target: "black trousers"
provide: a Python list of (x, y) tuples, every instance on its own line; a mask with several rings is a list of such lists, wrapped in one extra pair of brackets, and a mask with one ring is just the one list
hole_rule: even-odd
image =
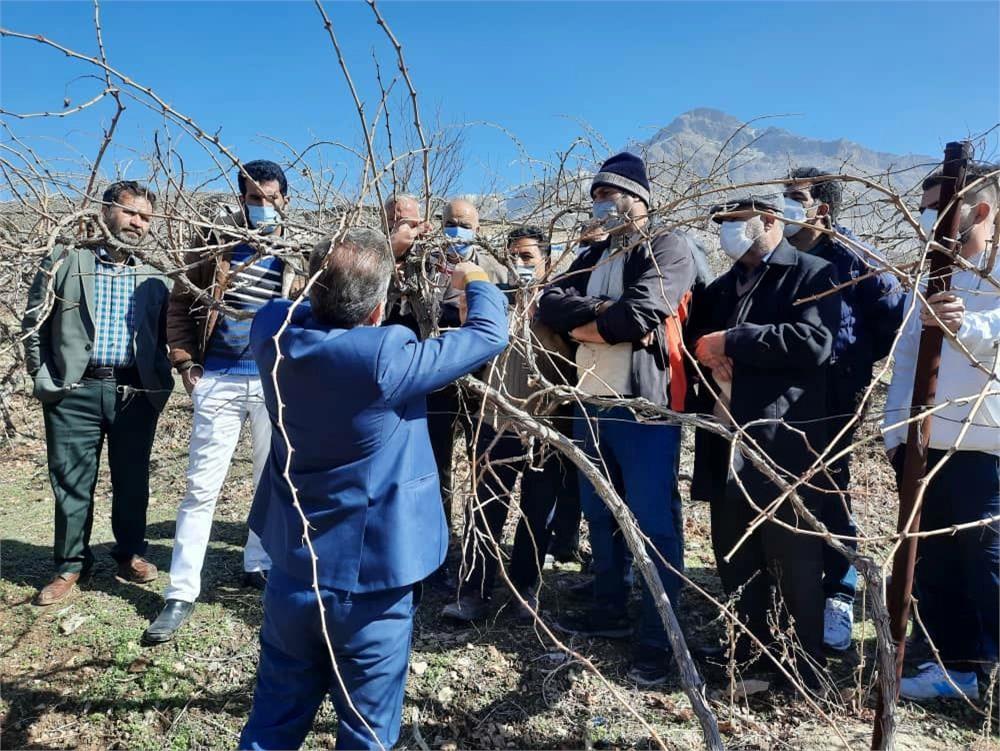
[[(444, 388), (427, 395), (427, 421), (428, 431), (440, 479), (442, 499), (446, 518), (450, 528), (452, 523), (453, 501), (453, 468), (452, 463), (456, 429), (461, 430), (466, 437), (470, 431), (469, 419), (460, 415), (460, 405), (459, 388), (454, 384), (450, 384)], [(462, 445), (468, 445), (465, 438)]]
[[(950, 534), (930, 536), (919, 540), (915, 575), (919, 614), (946, 667), (960, 671), (976, 670), (986, 676), (997, 662), (1000, 626), (1000, 526), (995, 523)], [(1000, 457), (985, 452), (960, 450), (955, 452), (933, 478), (925, 493), (920, 522), (921, 531), (942, 529), (991, 517), (1000, 513)], [(933, 469), (942, 459), (946, 452), (932, 449), (928, 453), (928, 468)]]
[[(739, 592), (735, 603), (738, 616), (754, 635), (769, 648), (777, 643), (769, 621), (785, 632), (792, 620), (802, 654), (797, 654), (796, 665), (807, 686), (816, 684), (815, 666), (824, 665), (823, 640), (823, 624), (825, 600), (822, 586), (823, 574), (823, 541), (818, 537), (794, 533), (772, 521), (760, 525), (728, 562), (724, 559), (744, 534), (758, 514), (734, 486), (723, 487), (711, 500), (711, 527), (713, 548), (722, 585), (729, 595)], [(754, 646), (748, 636), (738, 632), (736, 658), (743, 663), (754, 653)], [(796, 524), (794, 512), (786, 500), (777, 516), (788, 523)], [(757, 506), (764, 508), (778, 493), (776, 488), (773, 494), (761, 493), (754, 499)], [(768, 658), (761, 658), (759, 667), (768, 668), (774, 665)]]
[(574, 554), (579, 550), (582, 513), (577, 470), (568, 462), (560, 458), (561, 474), (557, 489), (556, 503), (550, 527), (551, 536), (548, 550), (557, 556)]
[[(857, 533), (852, 511), (852, 501), (850, 493), (852, 455), (848, 453), (830, 465), (830, 475), (838, 492), (832, 495), (823, 506), (822, 522), (832, 534), (856, 537)], [(828, 433), (831, 439), (850, 422), (868, 383), (860, 380), (850, 368), (835, 367), (829, 380), (827, 400), (829, 420)], [(857, 572), (847, 559), (828, 545), (824, 545), (824, 591), (827, 598), (838, 598), (850, 603), (854, 602), (857, 585)], [(859, 422), (857, 420), (833, 449), (839, 451), (853, 443), (857, 432)], [(843, 540), (844, 544), (853, 550), (857, 549), (857, 541)], [(866, 415), (862, 412), (861, 421)]]
[(89, 546), (94, 514), (94, 491), (97, 481), (100, 456), (105, 439), (108, 443), (108, 458), (112, 487), (112, 529), (116, 542), (111, 555), (121, 562), (146, 552), (146, 515), (149, 496), (149, 461), (159, 414), (144, 394), (131, 388), (139, 383), (136, 373), (128, 371), (117, 379), (84, 379), (81, 384), (56, 403), (43, 405), (49, 475), (55, 499), (54, 561), (59, 573), (79, 572), (90, 568), (94, 558)]
[(548, 523), (552, 515), (563, 478), (572, 472), (565, 472), (558, 456), (550, 452), (539, 465), (526, 459), (528, 449), (514, 433), (504, 431), (498, 436), (493, 428), (484, 423), (480, 426), (475, 455), (476, 479), (476, 500), (466, 519), (466, 532), (462, 537), (463, 561), (461, 577), (463, 591), (475, 591), (489, 599), (495, 582), (499, 565), (492, 540), (499, 544), (513, 499), (512, 495), (517, 479), (521, 477), (520, 500), (521, 515), (515, 534), (514, 544), (507, 571), (512, 583), (524, 594), (537, 582), (543, 564), (551, 530)]

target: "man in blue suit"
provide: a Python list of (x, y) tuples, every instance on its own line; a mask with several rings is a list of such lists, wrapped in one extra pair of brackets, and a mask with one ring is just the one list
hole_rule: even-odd
[[(250, 342), (263, 379), (264, 398), (273, 425), (271, 453), (251, 509), (250, 524), (274, 563), (265, 591), (260, 660), (253, 707), (241, 737), (241, 748), (297, 748), (303, 742), (322, 699), (329, 692), (338, 717), (337, 748), (389, 748), (398, 740), (417, 584), (443, 562), (448, 544), (436, 465), (427, 431), (425, 395), (479, 368), (507, 346), (506, 301), (480, 268), (468, 262), (456, 266), (451, 285), (467, 294), (467, 318), (461, 328), (422, 342), (405, 326), (380, 327), (393, 263), (387, 240), (374, 230), (354, 229), (314, 247), (310, 261), (309, 302), (271, 301), (255, 315)], [(330, 659), (327, 638), (335, 656), (336, 671)], [(310, 549), (303, 523), (308, 522)]]

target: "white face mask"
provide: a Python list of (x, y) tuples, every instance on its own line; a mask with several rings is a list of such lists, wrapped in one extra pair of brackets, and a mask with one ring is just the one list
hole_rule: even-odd
[[(807, 221), (807, 213), (803, 204), (796, 200), (785, 197), (784, 200), (784, 208), (783, 215), (786, 220), (801, 222)], [(791, 224), (786, 222), (783, 231), (785, 237), (789, 238), (798, 233), (803, 227), (798, 224)]]
[(723, 221), (720, 230), (720, 244), (723, 251), (734, 260), (739, 260), (751, 247), (755, 239), (750, 233), (749, 222), (745, 220)]
[(937, 222), (938, 218), (938, 209), (921, 209), (919, 220), (920, 225), (926, 235), (930, 240), (934, 226)]

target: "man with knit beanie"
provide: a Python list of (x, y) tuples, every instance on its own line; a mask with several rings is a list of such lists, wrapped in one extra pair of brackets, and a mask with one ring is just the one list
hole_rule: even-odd
[[(677, 458), (680, 446), (680, 426), (660, 421), (640, 421), (630, 409), (612, 404), (619, 398), (642, 398), (662, 407), (681, 410), (686, 386), (680, 346), (680, 328), (695, 275), (694, 242), (682, 232), (657, 233), (649, 227), (650, 186), (643, 160), (625, 151), (605, 161), (591, 184), (592, 214), (607, 237), (589, 245), (566, 272), (545, 291), (539, 303), (539, 320), (574, 341), (579, 389), (589, 397), (575, 424), (576, 438), (607, 476), (636, 518), (640, 529), (653, 545), (649, 551), (672, 605), (677, 606), (680, 580), (675, 572), (683, 568), (680, 508), (675, 490)], [(591, 605), (584, 613), (563, 615), (556, 624), (563, 632), (622, 639), (633, 633), (627, 614), (626, 545), (611, 513), (588, 480), (580, 474), (581, 504), (589, 525), (594, 578)], [(630, 677), (642, 686), (665, 683), (673, 654), (650, 592), (644, 588)]]

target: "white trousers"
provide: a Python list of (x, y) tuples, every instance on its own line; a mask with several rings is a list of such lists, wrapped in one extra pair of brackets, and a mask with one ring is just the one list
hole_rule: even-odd
[[(216, 503), (232, 460), (244, 422), (249, 419), (251, 428), (253, 485), (255, 491), (268, 457), (271, 428), (262, 393), (260, 377), (218, 374), (208, 372), (198, 381), (192, 393), (194, 411), (186, 490), (178, 511), (170, 571), (170, 581), (163, 598), (194, 602), (201, 590), (201, 572), (209, 540)], [(270, 569), (271, 563), (257, 536), (251, 529), (244, 550), (244, 571), (250, 572)]]

